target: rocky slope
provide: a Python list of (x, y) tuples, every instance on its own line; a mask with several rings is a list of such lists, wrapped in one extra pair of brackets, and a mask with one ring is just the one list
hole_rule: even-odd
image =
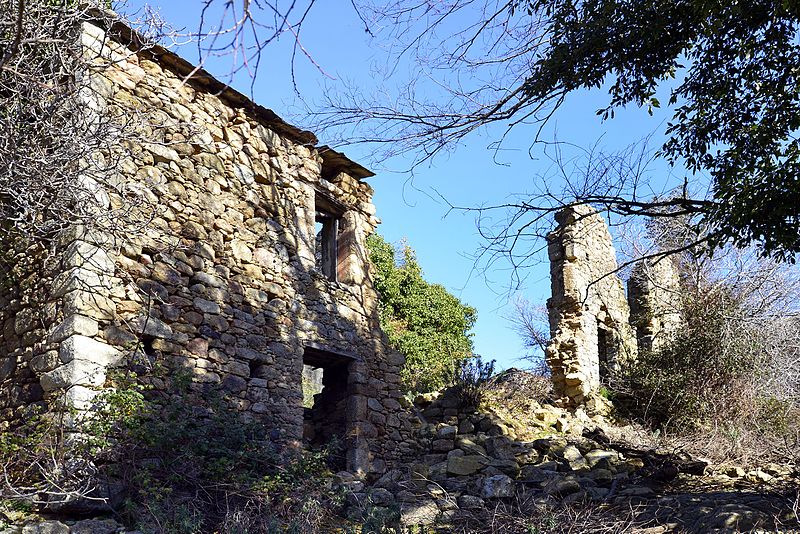
[(514, 405), (504, 402), (503, 409), (462, 410), (454, 390), (438, 395), (418, 396), (414, 405), (424, 422), (419, 431), (420, 455), (401, 469), (390, 470), (370, 487), (341, 473), (341, 484), (349, 490), (351, 503), (399, 507), (404, 525), (425, 525), (443, 532), (588, 532), (592, 531), (677, 532), (795, 531), (799, 527), (797, 514), (799, 473), (791, 466), (768, 465), (749, 470), (734, 466), (715, 466), (684, 454), (662, 452), (633, 447), (610, 437), (621, 432), (602, 417), (572, 413), (526, 396), (516, 401), (525, 404), (527, 419), (509, 417)]

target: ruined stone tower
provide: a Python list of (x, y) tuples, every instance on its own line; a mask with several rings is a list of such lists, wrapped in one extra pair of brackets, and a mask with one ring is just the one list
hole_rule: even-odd
[(642, 261), (636, 264), (628, 281), (628, 299), (631, 311), (631, 324), (635, 327), (639, 350), (657, 350), (662, 347), (682, 324), (680, 309), (681, 304), (680, 293), (680, 279), (672, 257), (667, 256)]
[(624, 360), (635, 358), (637, 351), (636, 338), (629, 322), (630, 312), (621, 280), (616, 276), (617, 264), (610, 233), (603, 218), (592, 208), (586, 205), (578, 205), (564, 209), (556, 215), (557, 227), (548, 237), (548, 252), (550, 263), (552, 297), (546, 301), (552, 338), (546, 350), (546, 359), (551, 369), (555, 393), (570, 406), (580, 405), (591, 392), (597, 390), (603, 378)]

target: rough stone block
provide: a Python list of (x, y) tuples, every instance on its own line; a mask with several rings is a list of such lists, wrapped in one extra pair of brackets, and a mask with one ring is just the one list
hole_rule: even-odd
[(83, 360), (73, 360), (68, 363), (43, 374), (40, 379), (40, 384), (44, 391), (49, 392), (57, 389), (68, 388), (75, 386), (99, 387), (103, 385), (106, 379), (106, 367), (95, 362)]
[(16, 368), (16, 358), (12, 357), (2, 357), (0, 360), (0, 381), (5, 380), (13, 375)]
[(91, 337), (97, 335), (99, 328), (98, 323), (95, 319), (81, 315), (68, 315), (60, 325), (55, 328), (48, 337), (48, 341), (52, 343), (58, 343), (73, 335), (79, 335)]
[(132, 332), (162, 339), (172, 339), (174, 335), (172, 328), (161, 320), (154, 317), (144, 316), (138, 316), (128, 322), (128, 325)]
[(114, 262), (103, 248), (85, 241), (76, 241), (68, 246), (64, 254), (64, 265), (71, 268), (80, 268), (101, 273), (113, 273), (115, 267)]
[(39, 374), (53, 370), (62, 364), (58, 351), (53, 350), (36, 356), (29, 362), (29, 366), (34, 373)]
[(67, 391), (65, 395), (65, 400), (67, 404), (79, 410), (87, 410), (91, 408), (96, 398), (100, 393), (99, 391), (80, 385), (72, 385)]
[(454, 475), (471, 475), (478, 472), (486, 466), (488, 462), (484, 457), (477, 455), (467, 455), (463, 456), (453, 456), (448, 458), (446, 468), (448, 473)]
[(87, 316), (93, 318), (103, 320), (109, 320), (115, 318), (116, 308), (115, 303), (103, 293), (81, 290), (68, 292), (64, 297), (64, 303), (63, 307), (65, 315), (70, 315), (74, 314)]
[(62, 342), (59, 351), (59, 356), (62, 362), (69, 363), (75, 360), (79, 360), (91, 362), (104, 367), (118, 363), (122, 357), (122, 353), (117, 349), (111, 346), (88, 337), (79, 335), (75, 335), (68, 338)]
[(70, 534), (70, 528), (66, 525), (58, 521), (43, 521), (36, 523), (30, 523), (24, 526), (21, 531), (22, 534)]
[(218, 314), (222, 311), (220, 305), (214, 302), (210, 301), (200, 298), (195, 298), (193, 302), (195, 308), (204, 313), (214, 314)]

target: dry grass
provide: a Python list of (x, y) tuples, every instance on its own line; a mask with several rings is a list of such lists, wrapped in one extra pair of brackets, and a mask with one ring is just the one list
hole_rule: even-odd
[(471, 513), (462, 511), (457, 520), (448, 525), (443, 526), (441, 532), (449, 532), (465, 534), (533, 534), (632, 533), (657, 532), (651, 528), (656, 525), (643, 505), (630, 505), (620, 507), (603, 504), (579, 502), (569, 504), (555, 501), (529, 492), (518, 492), (514, 498), (496, 502), (490, 507)]

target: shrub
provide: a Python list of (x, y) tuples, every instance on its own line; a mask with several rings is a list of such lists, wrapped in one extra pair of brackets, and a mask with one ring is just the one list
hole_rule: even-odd
[(488, 384), (494, 375), (495, 360), (488, 361), (484, 362), (481, 357), (476, 355), (471, 358), (460, 361), (458, 365), (454, 380), (454, 387), (462, 407), (477, 407), (482, 401), (485, 388)]
[(0, 466), (5, 483), (0, 496), (11, 504), (36, 510), (45, 505), (108, 497), (97, 488), (110, 487), (125, 488), (124, 502), (114, 498), (108, 502), (127, 523), (146, 533), (247, 532), (324, 532), (343, 504), (343, 495), (332, 489), (332, 474), (327, 465), (332, 450), (280, 452), (270, 440), (268, 427), (241, 419), (223, 397), (204, 392), (202, 400), (188, 390), (188, 382), (178, 378), (172, 381), (176, 389), (167, 393), (148, 392), (134, 373), (119, 373), (106, 385), (109, 389), (97, 397), (92, 408), (83, 412), (62, 409), (30, 415), (21, 426), (0, 434)]
[(726, 291), (718, 291), (696, 296), (697, 300), (686, 302), (683, 308), (685, 325), (668, 344), (655, 351), (644, 351), (627, 370), (622, 391), (628, 390), (625, 406), (636, 416), (657, 427), (672, 425), (678, 428), (694, 429), (714, 417), (733, 418), (744, 408), (741, 402), (730, 402), (729, 394), (736, 390), (741, 395), (745, 383), (760, 371), (762, 356), (759, 350), (758, 334), (740, 323), (735, 332), (731, 327), (732, 318), (740, 314), (736, 303)]
[(766, 455), (776, 451), (787, 439), (797, 440), (798, 387), (800, 380), (796, 371), (800, 344), (800, 324), (792, 317), (793, 295), (798, 296), (796, 281), (786, 277), (781, 267), (762, 260), (742, 261), (739, 255), (726, 270), (716, 264), (724, 260), (691, 258), (702, 268), (691, 269), (692, 261), (682, 260), (681, 312), (684, 325), (665, 344), (651, 351), (641, 351), (637, 360), (625, 368), (613, 383), (615, 404), (625, 413), (656, 428), (700, 443), (705, 455), (741, 460), (756, 453)]

